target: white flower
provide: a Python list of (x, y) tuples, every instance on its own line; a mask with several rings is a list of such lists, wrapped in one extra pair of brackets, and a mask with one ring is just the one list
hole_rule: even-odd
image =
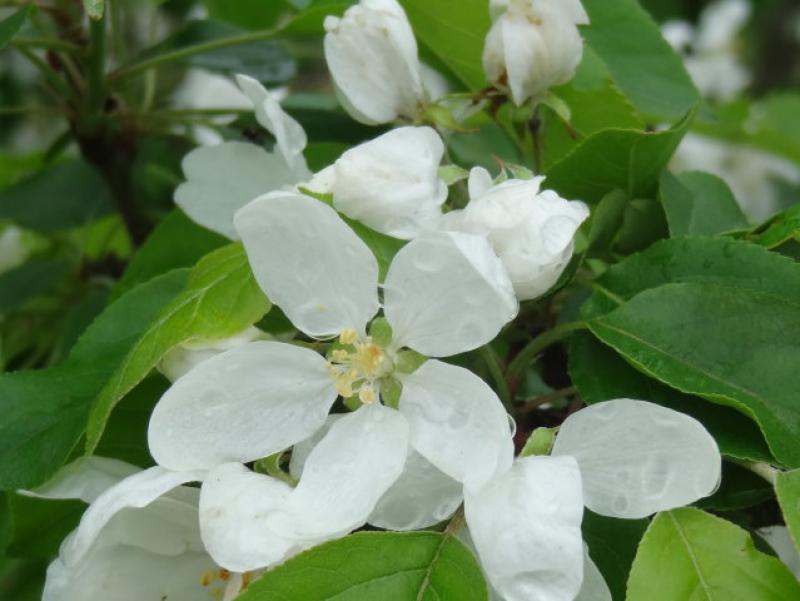
[(189, 488), (177, 487), (177, 483), (151, 471), (141, 472), (133, 466), (111, 459), (94, 457), (65, 466), (54, 479), (33, 493), (46, 498), (77, 498), (91, 504), (85, 513), (78, 528), (65, 539), (58, 557), (48, 567), (42, 601), (139, 601), (143, 599), (167, 599), (178, 601), (197, 601), (217, 592), (226, 594), (225, 599), (231, 599), (239, 590), (236, 578), (227, 583), (228, 574), (220, 571), (203, 547), (198, 524), (198, 490)]
[(730, 187), (741, 209), (752, 222), (760, 223), (775, 213), (780, 207), (780, 181), (796, 185), (800, 184), (800, 168), (790, 161), (778, 156), (746, 145), (729, 143), (697, 134), (690, 133), (683, 139), (670, 164), (670, 168), (675, 171), (703, 171), (711, 173), (723, 179)]
[(736, 46), (736, 39), (750, 17), (751, 9), (750, 4), (745, 0), (720, 0), (705, 7), (697, 28), (683, 21), (669, 21), (662, 26), (662, 34), (678, 53), (682, 55), (686, 67), (693, 80), (704, 96), (721, 101), (731, 100), (749, 85), (751, 76), (746, 67), (742, 65), (739, 59)]
[(234, 212), (255, 198), (268, 192), (292, 186), (309, 178), (311, 174), (302, 154), (307, 142), (306, 134), (299, 123), (283, 111), (274, 96), (254, 79), (239, 74), (237, 81), (241, 89), (253, 104), (258, 122), (276, 137), (276, 147), (271, 153), (254, 144), (242, 142), (226, 142), (213, 146), (200, 147), (187, 154), (183, 161), (183, 170), (187, 181), (179, 186), (175, 193), (175, 202), (194, 221), (231, 239), (238, 238), (232, 222)]
[(769, 544), (777, 554), (779, 559), (783, 562), (798, 579), (800, 579), (800, 557), (797, 548), (787, 527), (785, 526), (776, 525), (759, 528), (757, 531)]
[(582, 56), (583, 44), (577, 25), (589, 24), (589, 19), (579, 0), (490, 0), (490, 10), (494, 22), (486, 38), (483, 53), (483, 67), (489, 81), (502, 89), (510, 89), (514, 104), (521, 105), (531, 98), (535, 100), (553, 86), (567, 82), (572, 78)]
[(349, 8), (340, 19), (329, 15), (323, 24), (327, 33), (324, 40), (325, 56), (336, 88), (344, 107), (356, 119), (368, 124), (388, 123), (400, 117), (413, 120), (419, 115), (425, 100), (415, 38), (403, 9), (395, 0), (361, 0), (358, 4)]
[[(720, 480), (721, 458), (715, 441), (700, 423), (688, 416), (652, 403), (627, 399), (619, 399), (590, 406), (568, 417), (560, 427), (551, 456), (517, 458), (510, 471), (497, 477), (480, 490), (465, 489), (465, 513), (470, 533), (485, 571), (494, 589), (507, 601), (572, 601), (581, 589), (583, 577), (583, 553), (580, 527), (583, 504), (594, 512), (611, 517), (632, 519), (689, 504), (714, 492)], [(584, 588), (581, 599), (607, 599), (596, 574), (590, 574), (593, 581)]]
[(312, 190), (332, 193), (335, 208), (351, 218), (360, 221), (375, 230), (398, 238), (409, 239), (424, 231), (437, 228), (442, 214), (441, 207), (448, 194), (447, 185), (437, 176), (445, 146), (438, 134), (430, 127), (409, 127), (395, 129), (347, 151), (330, 167), (317, 174), (309, 185)]
[(0, 229), (0, 274), (17, 267), (23, 263), (30, 255), (32, 250), (31, 245), (26, 241), (24, 231), (17, 227), (12, 225), (8, 225)]
[[(409, 375), (394, 370), (405, 346), (432, 357), (462, 353), (491, 341), (518, 308), (503, 267), (483, 238), (463, 234), (431, 233), (415, 238), (396, 254), (385, 279), (383, 311), (394, 332), (391, 344), (383, 347), (365, 335), (367, 324), (379, 309), (377, 260), (369, 249), (328, 205), (306, 196), (287, 192), (269, 194), (236, 213), (235, 221), (259, 284), (299, 330), (317, 339), (339, 335), (340, 346), (327, 359), (308, 348), (280, 342), (253, 342), (213, 357), (177, 380), (155, 407), (149, 427), (150, 452), (160, 465), (173, 470), (212, 470), (205, 479), (201, 496), (201, 519), (227, 512), (226, 520), (239, 525), (238, 530), (203, 527), (204, 540), (215, 559), (237, 571), (266, 564), (263, 553), (292, 542), (299, 546), (341, 535), (365, 523), (381, 496), (402, 474), (410, 447), (448, 477), (478, 487), (511, 464), (513, 450), (505, 410), (489, 386), (468, 370), (431, 359)], [(291, 489), (237, 465), (272, 455), (310, 437), (326, 424), (328, 411), (339, 395), (361, 399), (363, 407), (338, 419), (307, 457), (298, 487)], [(403, 383), (397, 411), (380, 403), (382, 387), (390, 376)], [(261, 540), (259, 544), (242, 545), (235, 532)]]
[(538, 177), (528, 180), (511, 179), (493, 186), (488, 172), (481, 168), (474, 168), (471, 172), (469, 182), (470, 201), (465, 209), (451, 212), (445, 215), (443, 229), (467, 232), (486, 236), (508, 271), (518, 298), (522, 300), (534, 299), (542, 295), (554, 285), (572, 257), (576, 230), (589, 217), (589, 211), (584, 203), (577, 201), (566, 201), (550, 190), (540, 190), (544, 177)]
[(252, 326), (233, 336), (224, 339), (212, 340), (193, 340), (179, 345), (170, 350), (161, 360), (158, 365), (158, 370), (173, 382), (204, 361), (225, 351), (265, 337), (264, 332)]

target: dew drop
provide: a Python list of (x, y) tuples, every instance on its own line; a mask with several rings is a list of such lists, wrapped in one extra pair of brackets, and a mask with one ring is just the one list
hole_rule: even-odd
[(612, 509), (615, 513), (619, 514), (623, 514), (629, 508), (630, 504), (628, 498), (622, 495), (618, 495), (613, 501), (612, 504)]

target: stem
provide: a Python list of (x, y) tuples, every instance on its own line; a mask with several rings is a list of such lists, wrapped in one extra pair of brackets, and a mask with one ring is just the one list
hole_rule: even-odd
[(46, 82), (47, 82), (54, 93), (55, 97), (63, 101), (65, 97), (69, 98), (71, 95), (71, 90), (65, 81), (58, 77), (51, 67), (42, 59), (26, 47), (23, 46), (18, 48), (19, 52), (29, 60), (32, 64), (38, 68)]
[(732, 462), (736, 463), (767, 481), (774, 487), (776, 483), (777, 477), (779, 470), (768, 463), (760, 462), (755, 462), (740, 460), (730, 459)]
[(11, 40), (11, 45), (17, 47), (36, 47), (73, 52), (79, 52), (83, 49), (79, 45), (66, 41), (58, 39), (38, 38), (19, 36)]
[(512, 391), (524, 371), (535, 358), (539, 354), (547, 347), (557, 342), (566, 338), (575, 331), (585, 329), (588, 325), (583, 321), (578, 321), (560, 324), (549, 330), (544, 332), (532, 340), (521, 350), (510, 364), (506, 373), (506, 379), (509, 384), (509, 387)]
[(521, 413), (530, 413), (539, 406), (577, 394), (577, 389), (574, 385), (569, 387), (560, 389), (524, 402), (524, 406), (520, 410)]
[(87, 110), (90, 115), (99, 115), (102, 111), (105, 98), (105, 53), (106, 37), (105, 32), (106, 14), (105, 10), (102, 18), (98, 20), (90, 20), (90, 47), (87, 104)]
[(542, 151), (542, 143), (541, 130), (542, 122), (540, 116), (539, 106), (538, 103), (528, 124), (531, 135), (531, 141), (533, 152), (534, 173), (538, 175), (541, 174), (543, 166)]
[(281, 25), (276, 28), (228, 37), (179, 49), (126, 65), (122, 66), (109, 74), (109, 79), (114, 80), (132, 75), (166, 63), (177, 61), (195, 55), (219, 49), (269, 39), (282, 29)]
[(498, 395), (504, 405), (509, 413), (512, 409), (511, 404), (511, 394), (506, 380), (504, 376), (501, 364), (496, 352), (488, 344), (479, 349), (481, 356), (486, 364), (492, 378), (494, 380)]

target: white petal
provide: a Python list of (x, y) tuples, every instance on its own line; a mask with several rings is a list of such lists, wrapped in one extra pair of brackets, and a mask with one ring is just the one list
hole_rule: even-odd
[(290, 193), (280, 193), (261, 198), (239, 211), (235, 217), (236, 227), (243, 240), (256, 279), (271, 301), (280, 307), (296, 327), (312, 337), (331, 337), (348, 328), (362, 331), (379, 306), (377, 293), (378, 265), (374, 256), (366, 245), (344, 222), (330, 206), (307, 196)]
[(301, 181), (281, 156), (268, 152), (253, 144), (238, 142), (226, 142), (218, 145), (198, 148), (189, 153), (183, 160), (183, 171), (187, 180), (176, 189), (175, 202), (194, 221), (231, 239), (239, 239), (233, 224), (233, 217), (236, 211), (254, 199), (267, 193)]
[(583, 569), (583, 542), (580, 528), (583, 510), (580, 475), (576, 462), (570, 458), (526, 457), (516, 461), (511, 469), (478, 492), (465, 491), (465, 513), (470, 532), (487, 576), (495, 590), (507, 601), (572, 601), (580, 589)]
[(553, 449), (553, 455), (568, 455), (577, 459), (582, 474), (586, 506), (597, 513), (618, 518), (642, 518), (654, 513), (689, 504), (714, 492), (720, 480), (721, 460), (717, 444), (700, 422), (684, 414), (644, 401), (618, 399), (592, 405), (569, 416), (562, 424)]
[(387, 235), (405, 239), (413, 238), (423, 231), (437, 228), (442, 215), (441, 206), (447, 196), (447, 186), (438, 176), (438, 170), (444, 151), (444, 144), (436, 131), (429, 127), (404, 127), (394, 129), (370, 141), (346, 151), (333, 165), (332, 189), (334, 206), (349, 217)]
[(307, 168), (305, 160), (302, 154), (307, 144), (307, 136), (301, 125), (293, 118), (284, 111), (275, 97), (255, 79), (244, 75), (237, 75), (236, 80), (243, 92), (249, 97), (255, 108), (256, 118), (260, 124), (275, 136), (278, 149), (281, 154), (300, 182), (311, 175)]
[(514, 455), (514, 447), (505, 409), (495, 393), (484, 381), (467, 369), (432, 359), (426, 362), (413, 373), (402, 378), (403, 388), (398, 409), (408, 420), (411, 436), (411, 445), (428, 460), (450, 477), (473, 487), (483, 486), (488, 480), (510, 468)]
[(201, 471), (189, 472), (173, 472), (157, 466), (132, 475), (101, 494), (89, 507), (83, 515), (79, 526), (72, 537), (65, 543), (62, 553), (64, 561), (70, 566), (74, 565), (84, 557), (104, 527), (118, 512), (128, 507), (140, 508), (148, 505), (172, 489), (187, 482), (201, 480), (205, 473)]
[(492, 188), (494, 184), (493, 179), (490, 174), (485, 168), (478, 166), (479, 167), (474, 167), (470, 170), (468, 182), (468, 192), (470, 199), (477, 198)]
[(584, 559), (583, 580), (580, 591), (574, 601), (612, 601), (612, 596), (603, 576), (589, 555), (588, 550), (584, 544)]
[(467, 234), (447, 232), (426, 233), (410, 242), (397, 253), (389, 269), (385, 283), (384, 312), (393, 329), (396, 344), (408, 346), (428, 356), (447, 356), (471, 350), (489, 342), (499, 333), (500, 329), (516, 315), (518, 306), (511, 282), (504, 267), (484, 238)]
[(278, 452), (307, 437), (324, 423), (328, 412), (336, 397), (335, 385), (326, 370), (326, 362), (322, 356), (308, 349), (284, 343), (259, 341), (230, 350), (210, 359), (175, 382), (156, 405), (150, 420), (148, 439), (151, 453), (159, 464), (176, 470), (195, 469), (211, 469), (223, 463), (252, 461)]
[(42, 601), (157, 601), (167, 599), (171, 601), (194, 601), (210, 599), (209, 588), (202, 586), (201, 577), (207, 571), (216, 571), (216, 567), (209, 556), (202, 552), (191, 552), (175, 556), (166, 556), (152, 553), (137, 547), (121, 545), (110, 548), (95, 549), (76, 566), (68, 566), (60, 559), (56, 559), (48, 568)]
[(335, 422), (348, 414), (329, 414), (324, 424), (309, 437), (293, 446), (289, 464), (289, 471), (292, 476), (298, 480), (301, 478), (306, 460), (316, 446), (327, 434)]
[(200, 500), (200, 524), (203, 541), (210, 554), (219, 565), (231, 571), (242, 572), (270, 566), (283, 560), (293, 551), (300, 550), (295, 543), (277, 535), (268, 525), (270, 515), (284, 504), (292, 489), (286, 483), (271, 477), (254, 473), (240, 464), (231, 463), (223, 465), (211, 471), (203, 484)]
[(300, 539), (325, 538), (339, 536), (364, 524), (378, 501), (385, 492), (401, 475), (407, 454), (408, 442), (408, 426), (405, 419), (396, 411), (377, 404), (365, 406), (335, 422), (328, 433), (307, 458), (299, 484), (290, 495), (285, 506), (286, 515), (275, 520), (274, 526), (279, 533)]
[(409, 448), (409, 453), (401, 476), (386, 492), (378, 502), (368, 521), (374, 526), (386, 529), (400, 531), (416, 530), (428, 527), (447, 519), (454, 513), (461, 503), (463, 498), (461, 483), (451, 478), (438, 469), (420, 454)]
[(80, 499), (87, 503), (91, 503), (102, 493), (134, 473), (141, 471), (138, 467), (116, 459), (97, 456), (90, 457), (77, 460), (61, 468), (57, 474), (47, 482), (31, 491), (18, 491), (21, 495), (53, 499)]
[(800, 579), (800, 555), (787, 527), (783, 526), (770, 526), (760, 528), (756, 531), (769, 543), (778, 556), (796, 577)]

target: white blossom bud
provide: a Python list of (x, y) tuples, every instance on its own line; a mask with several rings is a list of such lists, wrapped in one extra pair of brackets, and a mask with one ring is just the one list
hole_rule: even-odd
[[(511, 179), (485, 190), (472, 198), (465, 209), (444, 215), (444, 228), (486, 236), (508, 271), (519, 300), (535, 299), (548, 291), (557, 281), (572, 257), (576, 230), (589, 216), (589, 208), (581, 201), (566, 201), (551, 190), (540, 190), (544, 177), (536, 177), (530, 180)], [(482, 179), (475, 174), (470, 179), (470, 190), (484, 188), (475, 184)]]
[(418, 115), (424, 103), (424, 95), (416, 42), (411, 27), (403, 10), (396, 0), (363, 0), (358, 4), (348, 9), (342, 18), (328, 16), (323, 24), (327, 32), (324, 42), (326, 60), (341, 100), (347, 111), (357, 120), (370, 124), (387, 123), (401, 117), (412, 119)]
[(352, 219), (358, 220), (375, 230), (397, 238), (410, 239), (425, 231), (438, 228), (442, 214), (441, 206), (447, 196), (447, 186), (437, 173), (444, 151), (444, 144), (433, 128), (408, 126), (395, 129), (347, 151), (330, 167), (317, 174), (308, 187), (313, 190), (332, 194), (335, 208)]
[(483, 64), (488, 80), (496, 86), (509, 89), (514, 103), (521, 106), (528, 99), (538, 97), (555, 85), (565, 83), (572, 78), (582, 56), (583, 44), (577, 25), (588, 25), (589, 19), (579, 0), (490, 0), (490, 9), (494, 22), (486, 38), (483, 55)]

